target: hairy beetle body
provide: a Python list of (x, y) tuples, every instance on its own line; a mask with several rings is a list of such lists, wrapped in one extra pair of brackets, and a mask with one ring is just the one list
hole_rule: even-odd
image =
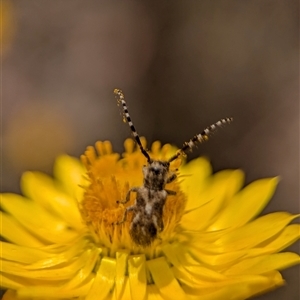
[(120, 203), (126, 204), (130, 199), (130, 192), (136, 192), (136, 199), (134, 205), (130, 206), (125, 209), (123, 220), (117, 223), (120, 224), (126, 221), (127, 215), (128, 212), (132, 212), (133, 216), (130, 226), (130, 235), (132, 239), (137, 245), (146, 246), (151, 244), (160, 232), (164, 229), (163, 216), (163, 209), (168, 195), (174, 195), (177, 193), (165, 189), (165, 185), (176, 179), (176, 174), (169, 171), (169, 162), (151, 160), (148, 166), (143, 167), (144, 179), (144, 184), (139, 187), (134, 187), (129, 190), (126, 196), (126, 200)]

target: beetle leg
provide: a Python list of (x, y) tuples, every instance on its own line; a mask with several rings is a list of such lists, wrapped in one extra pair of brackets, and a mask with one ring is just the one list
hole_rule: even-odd
[(178, 176), (174, 173), (173, 172), (170, 176), (169, 178), (168, 176), (166, 183), (170, 183), (176, 179), (177, 177)]
[(132, 188), (127, 192), (125, 201), (117, 201), (118, 205), (119, 203), (124, 204), (130, 201), (130, 193), (133, 192), (137, 192), (139, 188), (138, 187), (134, 187)]
[(169, 190), (165, 189), (165, 191), (166, 191), (168, 195), (176, 195), (176, 192), (174, 191)]
[(126, 220), (127, 218), (128, 211), (130, 211), (134, 210), (135, 206), (131, 206), (127, 207), (124, 211), (124, 212), (122, 220), (114, 223), (112, 224), (117, 225), (123, 224)]

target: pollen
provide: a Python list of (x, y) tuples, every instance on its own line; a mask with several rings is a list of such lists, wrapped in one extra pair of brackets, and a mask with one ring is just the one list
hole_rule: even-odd
[[(122, 220), (126, 207), (134, 205), (136, 198), (136, 193), (131, 193), (130, 200), (125, 204), (119, 203), (125, 200), (127, 194), (130, 188), (135, 187), (139, 187), (143, 185), (143, 166), (147, 163), (145, 158), (131, 139), (127, 139), (124, 144), (125, 151), (121, 158), (118, 154), (113, 152), (111, 143), (107, 141), (103, 142), (97, 142), (94, 147), (88, 147), (81, 159), (87, 170), (88, 184), (85, 188), (84, 197), (80, 204), (80, 209), (83, 220), (94, 234), (94, 238), (99, 244), (111, 250), (123, 248), (130, 249), (133, 253), (138, 251), (138, 246), (133, 243), (129, 234), (132, 221), (132, 213), (128, 212), (126, 220), (123, 224), (117, 224)], [(152, 250), (165, 242), (174, 239), (181, 218), (185, 207), (186, 199), (184, 193), (180, 190), (179, 183), (179, 178), (166, 186), (168, 190), (176, 191), (176, 195), (169, 195), (164, 206), (163, 213), (163, 218), (164, 228), (155, 241), (149, 246)], [(158, 142), (154, 142), (149, 152), (150, 158), (165, 160), (177, 151), (169, 144), (163, 146)], [(180, 158), (172, 163), (171, 169), (176, 170), (181, 162)], [(146, 143), (145, 139), (141, 138), (142, 144), (146, 149)]]

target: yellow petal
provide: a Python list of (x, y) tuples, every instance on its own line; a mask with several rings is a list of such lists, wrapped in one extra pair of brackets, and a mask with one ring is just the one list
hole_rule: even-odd
[(213, 219), (216, 214), (226, 205), (237, 191), (241, 188), (244, 178), (244, 174), (239, 170), (231, 171), (233, 170), (226, 170), (217, 173), (209, 179), (207, 179), (207, 186), (203, 192), (198, 195), (198, 201), (189, 201), (197, 207), (191, 207), (191, 203), (189, 206), (189, 212), (187, 209), (181, 220), (181, 224), (185, 229), (190, 230), (201, 230), (209, 226)]
[(92, 249), (90, 254), (87, 258), (87, 260), (83, 267), (77, 272), (75, 276), (71, 278), (71, 280), (61, 287), (62, 292), (63, 291), (67, 291), (73, 289), (77, 287), (84, 282), (90, 276), (91, 276), (93, 270), (96, 264), (99, 257), (100, 252), (101, 252), (99, 248), (96, 248)]
[(27, 287), (40, 285), (45, 286), (52, 287), (56, 285), (60, 285), (64, 282), (63, 280), (51, 281), (38, 279), (34, 278), (30, 278), (22, 277), (10, 274), (2, 273), (0, 273), (0, 276), (1, 288), (15, 289), (17, 290), (22, 289)]
[(274, 270), (282, 270), (300, 263), (300, 258), (298, 254), (290, 252), (285, 252), (283, 253), (278, 253), (266, 256), (263, 260), (258, 263), (247, 270), (248, 275), (249, 274), (260, 274), (268, 272)]
[(70, 226), (79, 230), (83, 228), (81, 217), (78, 207), (78, 203), (76, 200), (60, 190), (59, 188), (52, 178), (44, 174), (37, 172), (25, 172), (21, 179), (21, 184), (23, 193), (29, 198), (33, 200), (45, 208), (50, 212), (55, 214), (71, 225)]
[(173, 257), (169, 256), (169, 253), (165, 252), (167, 256), (168, 259), (173, 259), (169, 261), (171, 262), (172, 261), (176, 262), (177, 266), (184, 265), (198, 265), (199, 263), (195, 258), (198, 258), (195, 256), (196, 257), (192, 257), (189, 251), (188, 246), (184, 246), (184, 245), (178, 242), (179, 243), (176, 242), (172, 243), (172, 248), (170, 252), (172, 251), (174, 253), (171, 255), (175, 257)]
[(203, 252), (199, 252), (196, 258), (200, 260), (199, 261), (208, 265), (220, 268), (224, 268), (227, 266), (231, 265), (235, 262), (242, 258), (242, 257), (246, 255), (246, 251), (235, 251), (237, 252), (232, 252), (217, 254), (207, 254)]
[(123, 294), (125, 294), (127, 285), (128, 285), (129, 291), (129, 295), (130, 293), (130, 289), (128, 277), (127, 278), (128, 281), (126, 286), (125, 279), (126, 281), (127, 263), (127, 262), (129, 254), (129, 251), (118, 251), (116, 254), (116, 269), (115, 288), (115, 292), (116, 298), (117, 300), (122, 299)]
[[(148, 300), (165, 300), (165, 298), (163, 298), (159, 292), (159, 290), (157, 286), (153, 284), (150, 285), (149, 284), (147, 289), (148, 293)], [(123, 299), (125, 300), (127, 298)]]
[(50, 254), (37, 248), (31, 248), (23, 246), (19, 246), (15, 244), (3, 242), (0, 242), (0, 257), (6, 259), (4, 260), (9, 260), (22, 263), (25, 264), (31, 264), (39, 260), (47, 258)]
[(164, 257), (160, 257), (160, 258), (149, 260), (146, 263), (155, 284), (159, 290), (159, 292), (164, 299), (168, 300), (168, 299), (172, 300), (177, 299), (187, 299), (187, 297), (174, 276), (169, 266)]
[(63, 190), (67, 193), (73, 198), (78, 200), (82, 199), (84, 190), (81, 186), (85, 184), (85, 180), (83, 175), (86, 173), (86, 170), (78, 159), (65, 155), (61, 155), (56, 159), (54, 167), (54, 177), (58, 179), (62, 184)]
[(220, 187), (224, 188), (224, 194), (223, 205), (225, 205), (229, 204), (233, 196), (239, 191), (240, 191), (244, 183), (245, 176), (243, 171), (239, 170), (222, 170), (224, 171), (220, 171), (213, 175), (214, 182), (218, 183)]
[(244, 273), (251, 274), (261, 274), (266, 273), (270, 271), (277, 270), (281, 270), (300, 263), (300, 259), (298, 254), (289, 252), (279, 253), (246, 259), (245, 259), (229, 268), (225, 272), (226, 275), (232, 275)]
[(112, 297), (113, 300), (120, 300), (131, 299), (131, 291), (129, 281), (128, 275), (124, 277), (123, 287), (121, 293), (118, 293), (116, 287), (114, 289), (114, 293)]
[(3, 294), (2, 300), (18, 300), (17, 296), (16, 291), (12, 290), (7, 290), (4, 295)]
[(28, 283), (26, 279), (25, 280), (22, 278), (17, 277), (17, 276), (0, 273), (0, 277), (1, 287), (3, 289), (13, 289), (15, 290), (27, 285)]
[(223, 229), (231, 227), (236, 227), (241, 226), (245, 224), (249, 221), (253, 219), (265, 206), (268, 202), (272, 196), (274, 192), (278, 182), (278, 178), (264, 179), (258, 180), (250, 184), (246, 187), (240, 192), (234, 196), (231, 202), (216, 218), (216, 221), (207, 229), (213, 231)]
[(35, 237), (29, 232), (19, 223), (12, 217), (0, 211), (1, 236), (7, 240), (18, 245), (28, 246), (33, 247), (40, 247), (44, 245), (44, 242), (40, 240)]
[[(79, 297), (84, 297), (79, 299), (85, 299), (85, 297), (91, 288), (92, 284), (93, 284), (94, 278), (90, 277), (84, 284), (77, 288), (69, 290), (62, 290), (59, 285), (53, 286), (44, 286), (42, 285), (28, 286), (18, 289), (17, 293), (18, 299), (24, 299), (43, 300), (48, 300), (46, 299), (52, 300), (56, 298), (59, 299), (65, 299), (63, 300), (71, 299)], [(55, 295), (55, 298), (52, 296)]]
[[(216, 282), (209, 285), (199, 286), (198, 289), (192, 289), (188, 287), (183, 286), (186, 291), (192, 294), (191, 299), (212, 300), (218, 300), (222, 299), (231, 300), (238, 300), (245, 299), (269, 290), (284, 284), (280, 273), (275, 271), (275, 272), (270, 273), (265, 276), (261, 275), (246, 275), (234, 277), (225, 281)], [(192, 295), (196, 296), (194, 297)]]
[(32, 270), (29, 271), (24, 265), (19, 263), (7, 261), (1, 261), (2, 272), (26, 278), (32, 278), (41, 280), (58, 281), (72, 278), (76, 273), (79, 270), (84, 266), (87, 260), (91, 253), (91, 250), (87, 250), (80, 256), (75, 260), (71, 261), (66, 264), (64, 264), (55, 268), (51, 268)]
[(29, 230), (36, 235), (41, 239), (54, 243), (61, 243), (69, 241), (73, 239), (77, 236), (77, 233), (69, 229), (67, 224), (53, 215), (48, 212), (40, 206), (34, 202), (30, 200), (15, 194), (2, 194), (1, 208), (14, 216), (25, 228)]
[(180, 174), (178, 178), (181, 187), (183, 192), (187, 195), (189, 195), (189, 197), (186, 208), (188, 210), (203, 204), (198, 197), (205, 188), (207, 184), (205, 180), (207, 179), (212, 172), (211, 166), (207, 159), (203, 158), (197, 158), (185, 165), (180, 168)]
[[(80, 242), (76, 241), (64, 249), (63, 249), (58, 253), (52, 253), (49, 251), (48, 257), (43, 259), (38, 260), (31, 264), (23, 267), (28, 270), (41, 269), (50, 268), (72, 261), (74, 257), (78, 257), (77, 258), (81, 255), (83, 251), (88, 251), (84, 249), (88, 241), (82, 241)], [(96, 251), (98, 250), (92, 249), (88, 250), (91, 251)]]
[(181, 265), (181, 264), (177, 256), (175, 250), (174, 252), (174, 248), (171, 244), (167, 243), (162, 246), (162, 250), (167, 259), (168, 262), (177, 267), (180, 267)]
[(288, 213), (284, 212), (277, 212), (275, 213), (271, 213), (261, 217), (249, 223), (242, 227), (223, 235), (223, 236), (216, 241), (215, 244), (221, 247), (224, 252), (236, 251), (236, 250), (253, 247), (272, 237), (278, 233), (289, 223), (298, 216), (292, 215)]
[(180, 221), (180, 224), (183, 228), (183, 230), (194, 230), (192, 231), (201, 230), (207, 223), (201, 221), (202, 213), (205, 210), (210, 210), (211, 205), (210, 200), (208, 202), (198, 207), (185, 212), (182, 217)]
[(300, 224), (294, 224), (287, 226), (277, 237), (276, 235), (276, 239), (267, 242), (260, 246), (268, 249), (272, 249), (274, 253), (275, 252), (278, 252), (286, 248), (295, 242), (300, 238)]
[(129, 276), (130, 285), (131, 291), (131, 295), (133, 300), (142, 300), (146, 298), (147, 284), (146, 276), (145, 257), (144, 255), (136, 255), (134, 256), (130, 256), (128, 260)]
[(192, 256), (196, 258), (200, 262), (211, 266), (215, 269), (218, 270), (218, 269), (222, 270), (227, 267), (228, 267), (242, 259), (259, 256), (276, 252), (271, 248), (257, 248), (245, 249), (229, 252), (223, 252), (221, 248), (216, 247), (212, 244), (204, 244), (198, 243), (197, 245), (193, 245), (189, 250)]
[(104, 300), (108, 295), (114, 284), (114, 281), (116, 269), (116, 260), (108, 257), (104, 257), (103, 259), (102, 257), (101, 263), (92, 286), (85, 299), (86, 300)]
[(174, 275), (180, 283), (190, 287), (198, 289), (201, 285), (204, 286), (209, 285), (218, 281), (221, 281), (228, 280), (228, 278), (220, 273), (214, 271), (210, 269), (200, 266), (193, 266), (183, 267), (184, 266), (177, 268), (176, 267), (172, 267), (172, 271)]

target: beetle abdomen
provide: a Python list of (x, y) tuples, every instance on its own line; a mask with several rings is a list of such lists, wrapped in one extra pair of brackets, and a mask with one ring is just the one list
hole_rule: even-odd
[(152, 222), (134, 222), (131, 224), (130, 233), (131, 237), (134, 242), (139, 245), (143, 246), (147, 246), (151, 244), (155, 239), (157, 236), (157, 230), (155, 226)]

